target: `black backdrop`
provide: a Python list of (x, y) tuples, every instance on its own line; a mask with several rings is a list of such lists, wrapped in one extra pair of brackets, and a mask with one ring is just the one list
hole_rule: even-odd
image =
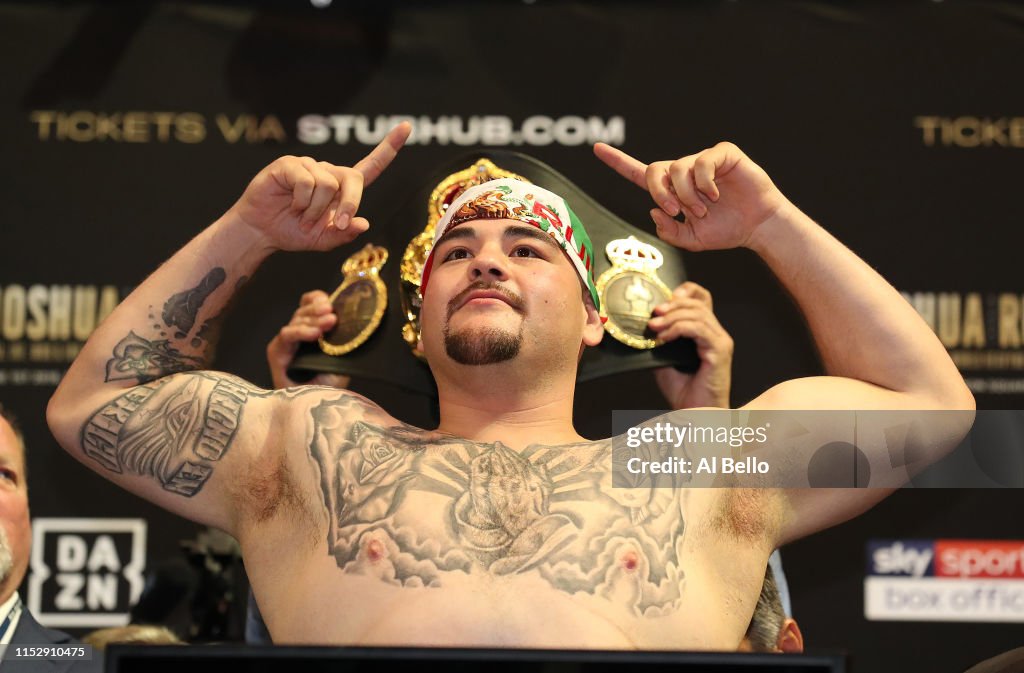
[[(593, 159), (588, 143), (606, 139), (645, 160), (677, 157), (729, 138), (765, 167), (785, 193), (904, 291), (936, 326), (977, 393), (979, 408), (1020, 408), (1024, 379), (1021, 345), (1021, 156), (1024, 151), (1024, 90), (1020, 86), (1024, 11), (1012, 3), (826, 3), (822, 2), (540, 3), (336, 3), (325, 11), (295, 3), (252, 5), (180, 3), (0, 3), (0, 140), (6, 169), (0, 185), (0, 401), (21, 415), (28, 441), (35, 518), (144, 518), (148, 524), (147, 565), (175, 555), (177, 540), (194, 535), (193, 527), (117, 490), (64, 455), (46, 430), (43, 413), (54, 383), (106, 298), (120, 296), (227, 207), (259, 168), (282, 153), (308, 154), (338, 163), (355, 162), (397, 114), (416, 118), (420, 134), (363, 200), (370, 221), (385, 224), (422, 173), (473, 143), (528, 151), (592, 191), (607, 208), (650, 231), (646, 198)], [(863, 517), (783, 550), (795, 609), (810, 647), (850, 649), (858, 671), (955, 671), (1022, 642), (1020, 623), (870, 622), (862, 616), (866, 541), (877, 538), (1024, 538), (1019, 490), (900, 492)], [(820, 372), (812, 345), (792, 304), (753, 255), (736, 251), (686, 256), (689, 276), (713, 290), (718, 317), (736, 339), (734, 405), (781, 380)], [(227, 327), (216, 366), (268, 386), (263, 347), (309, 287), (332, 288), (348, 249), (329, 254), (277, 256), (252, 280)], [(639, 373), (589, 385), (577, 394), (577, 426), (586, 437), (610, 433), (609, 405), (654, 409), (662, 405), (647, 374)], [(359, 389), (410, 422), (429, 423), (424, 400), (365, 382)], [(115, 608), (86, 605), (85, 612), (123, 612), (124, 590)], [(335, 115), (332, 129), (318, 119)]]

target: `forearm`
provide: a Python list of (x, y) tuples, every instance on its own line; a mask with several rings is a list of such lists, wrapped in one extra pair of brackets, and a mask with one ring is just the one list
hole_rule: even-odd
[(762, 224), (751, 239), (750, 246), (768, 265), (795, 299), (806, 318), (828, 373), (870, 383), (892, 391), (918, 396), (923, 400), (961, 408), (970, 397), (962, 378), (943, 347), (927, 325), (893, 287), (867, 264), (789, 202), (771, 218)]
[(230, 215), (226, 215), (197, 236), (133, 291), (94, 332), (62, 381), (51, 404), (63, 411), (56, 416), (74, 428), (98, 400), (113, 397), (118, 391), (179, 372), (204, 369), (210, 366), (221, 316), (242, 280), (252, 274), (270, 250), (255, 233)]

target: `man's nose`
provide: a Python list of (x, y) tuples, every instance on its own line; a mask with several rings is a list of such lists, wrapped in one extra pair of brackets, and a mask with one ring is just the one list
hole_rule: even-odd
[(508, 261), (501, 247), (496, 245), (484, 245), (473, 258), (469, 271), (472, 280), (496, 281), (508, 279)]

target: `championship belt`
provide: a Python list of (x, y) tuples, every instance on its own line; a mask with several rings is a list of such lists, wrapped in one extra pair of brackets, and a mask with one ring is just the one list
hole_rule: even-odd
[(606, 246), (606, 253), (613, 266), (602, 274), (596, 281), (596, 286), (601, 302), (600, 314), (604, 321), (604, 329), (618, 341), (637, 349), (652, 349), (660, 344), (654, 332), (650, 330), (647, 323), (653, 316), (654, 307), (671, 299), (672, 292), (655, 272), (664, 264), (664, 255), (655, 246), (639, 241), (633, 235), (625, 239), (612, 240)]
[(367, 244), (364, 248), (347, 259), (342, 265), (343, 281), (330, 297), (334, 312), (338, 317), (336, 326), (319, 339), (319, 346), (327, 355), (338, 356), (346, 354), (362, 345), (379, 326), (387, 306), (387, 294), (385, 285), (380, 278), (380, 271), (388, 259), (388, 251), (383, 247)]
[[(344, 280), (331, 297), (340, 320), (335, 330), (325, 335), (320, 344), (302, 344), (287, 370), (288, 377), (301, 382), (322, 371), (389, 383), (420, 395), (437, 396), (434, 382), (429, 369), (417, 350), (421, 304), (420, 285), (423, 267), (431, 249), (435, 227), (451, 204), (465, 189), (493, 179), (509, 177), (539, 185), (563, 197), (586, 227), (595, 246), (633, 238), (640, 244), (624, 246), (637, 251), (617, 258), (610, 252), (593, 260), (593, 269), (604, 310), (605, 328), (614, 338), (605, 338), (597, 347), (584, 349), (577, 380), (588, 381), (632, 370), (671, 366), (694, 372), (700, 363), (693, 340), (681, 339), (661, 345), (646, 328), (651, 308), (669, 297), (665, 285), (673, 287), (687, 279), (680, 252), (610, 212), (563, 175), (534, 158), (512, 151), (488, 149), (460, 155), (431, 170), (423, 170), (423, 184), (411, 191), (388, 222), (373, 229), (374, 242), (383, 247), (370, 246), (354, 254), (343, 266)], [(403, 250), (400, 264), (386, 265), (387, 251)], [(399, 296), (386, 297), (385, 287)], [(652, 265), (655, 258), (664, 260), (658, 267)], [(655, 256), (644, 245), (659, 250)], [(640, 262), (644, 254), (650, 262)]]

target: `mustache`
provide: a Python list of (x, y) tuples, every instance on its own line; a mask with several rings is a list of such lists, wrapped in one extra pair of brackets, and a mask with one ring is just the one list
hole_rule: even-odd
[(486, 291), (493, 291), (501, 295), (510, 306), (515, 310), (520, 313), (524, 312), (524, 300), (522, 296), (508, 289), (497, 282), (475, 281), (460, 292), (448, 302), (446, 317), (450, 318), (453, 313), (460, 307), (470, 293), (481, 290)]

